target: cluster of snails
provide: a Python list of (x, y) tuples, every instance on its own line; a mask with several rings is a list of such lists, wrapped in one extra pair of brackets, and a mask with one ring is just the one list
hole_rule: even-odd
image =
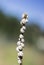
[(19, 64), (22, 65), (23, 53), (24, 43), (25, 39), (24, 41), (24, 35), (23, 35), (26, 29), (25, 23), (26, 24), (28, 22), (28, 18), (27, 14), (23, 14), (22, 17), (22, 19), (20, 23), (22, 27), (21, 26), (19, 38), (17, 44), (17, 48), (16, 49), (18, 53), (18, 58), (17, 56), (18, 62)]

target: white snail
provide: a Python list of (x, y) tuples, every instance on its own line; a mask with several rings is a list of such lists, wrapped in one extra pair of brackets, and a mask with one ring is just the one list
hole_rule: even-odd
[(17, 43), (18, 47), (21, 43), (21, 41), (18, 41)]
[(20, 59), (18, 61), (19, 64), (22, 63)]
[(25, 37), (21, 34), (20, 33), (19, 38), (23, 38)]
[(26, 30), (26, 26), (22, 26), (23, 30)]
[(22, 27), (20, 30), (21, 33), (24, 33), (25, 31)]
[(21, 50), (18, 54), (18, 56), (23, 56), (23, 52)]
[(21, 41), (23, 44), (25, 40), (23, 39), (21, 39)]
[(24, 43), (21, 43), (21, 46), (24, 47)]

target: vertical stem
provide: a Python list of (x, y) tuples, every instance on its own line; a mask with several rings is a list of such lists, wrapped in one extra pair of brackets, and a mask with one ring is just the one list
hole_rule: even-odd
[(24, 42), (24, 35), (23, 35), (25, 31), (26, 27), (25, 24), (26, 24), (28, 20), (27, 21), (28, 17), (27, 14), (23, 14), (21, 22), (22, 28), (20, 30), (20, 34), (19, 39), (21, 40), (18, 40), (17, 44), (18, 46), (16, 50), (18, 51), (18, 61), (19, 65), (22, 65), (22, 61), (23, 57), (22, 59), (23, 55)]

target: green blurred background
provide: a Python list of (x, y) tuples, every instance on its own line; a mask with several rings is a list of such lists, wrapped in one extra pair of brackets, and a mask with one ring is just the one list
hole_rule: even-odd
[[(18, 37), (20, 33), (19, 31), (21, 26), (19, 22), (20, 21), (17, 17), (5, 16), (2, 12), (1, 10), (0, 15), (0, 65), (18, 65), (17, 61), (17, 57), (16, 46), (17, 48), (16, 42), (18, 41)], [(42, 65), (43, 64), (44, 65), (44, 45), (43, 47), (44, 43), (44, 30), (43, 32), (41, 31), (39, 26), (34, 24), (28, 25), (30, 24), (25, 25), (27, 26), (27, 29), (24, 35), (25, 37), (25, 45), (24, 54), (23, 65), (28, 65), (26, 64), (31, 65)], [(40, 43), (40, 44), (39, 45), (39, 43)]]
[[(29, 17), (29, 22), (26, 24), (26, 27), (27, 27), (26, 31), (24, 35), (25, 36), (25, 43), (24, 43), (25, 44), (25, 48), (24, 48), (24, 58), (23, 58), (23, 65), (44, 65), (44, 26), (43, 26), (44, 25), (42, 21), (44, 21), (44, 20), (41, 20), (42, 17), (41, 14), (44, 14), (43, 10), (44, 11), (44, 9), (42, 9), (42, 11), (41, 11), (41, 8), (40, 7), (42, 7), (43, 5), (41, 5), (41, 2), (43, 4), (44, 1), (43, 0), (40, 0), (41, 1), (37, 0), (36, 1), (35, 0), (33, 1), (32, 0), (30, 2), (31, 5), (29, 5), (29, 0), (28, 0), (27, 11), (25, 7), (26, 5), (27, 0), (25, 1), (25, 4), (24, 1), (21, 2), (20, 0), (19, 2), (16, 2), (16, 1), (18, 1), (18, 0), (15, 1), (15, 0), (13, 0), (13, 1), (11, 0), (13, 2), (11, 3), (11, 7), (9, 3), (11, 2), (7, 0), (8, 1), (4, 0), (4, 1), (2, 0), (2, 1), (0, 1), (0, 5), (2, 1), (8, 3), (8, 5), (10, 7), (10, 9), (9, 8), (7, 8), (7, 6), (5, 6), (5, 4), (2, 3), (2, 5), (4, 5), (3, 7), (1, 6), (1, 8), (0, 8), (0, 65), (18, 65), (18, 63), (17, 63), (17, 51), (16, 51), (17, 44), (16, 44), (18, 40), (18, 37), (20, 33), (20, 28), (21, 28), (20, 21), (21, 21), (21, 16), (20, 15), (22, 15), (23, 10), (26, 11), (28, 13), (28, 15), (30, 15), (30, 17)], [(39, 4), (39, 7), (37, 6), (37, 7), (40, 8), (40, 10), (38, 10), (38, 9), (36, 10), (36, 6), (37, 4), (36, 3), (38, 3)], [(13, 7), (14, 5), (12, 7), (12, 3), (14, 4), (15, 2), (17, 3), (15, 4), (15, 7)], [(19, 5), (19, 4), (21, 5), (22, 4), (22, 6), (20, 7), (19, 6), (16, 6), (16, 5)], [(30, 9), (28, 10), (28, 8), (31, 8), (32, 7), (33, 10)], [(37, 15), (38, 19), (37, 20), (35, 16)], [(24, 7), (22, 11), (20, 8)], [(13, 10), (11, 13), (13, 14), (10, 14), (10, 12), (11, 10)], [(7, 13), (8, 10), (7, 9), (9, 9), (10, 11)], [(35, 13), (36, 12), (37, 14), (32, 14), (32, 13)], [(15, 11), (13, 9), (16, 7)], [(40, 16), (38, 17), (38, 12)], [(38, 20), (39, 18), (40, 17), (40, 19), (41, 21)], [(31, 6), (32, 4), (34, 4), (33, 6)], [(16, 14), (12, 13), (15, 12)], [(34, 20), (33, 20), (33, 17), (34, 17)], [(35, 8), (34, 10), (33, 7)], [(16, 13), (15, 11), (17, 11)], [(43, 12), (43, 13), (41, 13), (41, 12)], [(34, 12), (31, 11), (34, 11)], [(43, 29), (42, 26), (43, 26)], [(34, 5), (36, 5), (34, 6)], [(17, 9), (17, 8), (19, 8)], [(19, 12), (21, 12), (19, 13)], [(32, 19), (30, 20), (30, 19)], [(30, 23), (30, 22), (32, 22)], [(23, 6), (24, 5), (24, 6)], [(7, 8), (7, 9), (6, 9)], [(4, 9), (4, 10), (3, 10)], [(40, 11), (41, 11), (41, 12)], [(30, 13), (31, 13), (31, 14)], [(34, 15), (35, 15), (35, 16)], [(41, 16), (41, 17), (40, 16)], [(32, 18), (31, 18), (32, 17)], [(44, 18), (44, 17), (43, 17)], [(36, 19), (36, 20), (35, 19)], [(40, 24), (41, 23), (41, 24)]]

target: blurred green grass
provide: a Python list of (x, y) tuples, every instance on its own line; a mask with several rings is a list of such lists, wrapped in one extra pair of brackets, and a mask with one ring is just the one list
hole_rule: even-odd
[[(13, 44), (8, 44), (6, 45), (7, 44), (3, 45), (0, 47), (0, 65), (18, 65), (17, 60), (17, 53), (16, 49), (17, 45)], [(39, 53), (32, 47), (28, 46), (30, 45), (25, 45), (24, 52), (23, 65), (39, 65), (41, 61), (42, 62), (43, 61), (42, 59), (44, 57)]]

